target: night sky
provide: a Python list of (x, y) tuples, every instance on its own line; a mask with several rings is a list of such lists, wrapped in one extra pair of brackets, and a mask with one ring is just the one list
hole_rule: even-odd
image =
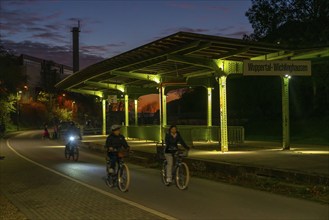
[(137, 0), (125, 1), (88, 1), (68, 0), (64, 1), (54, 0), (27, 0), (19, 1), (1, 0), (0, 17), (1, 42), (6, 49), (10, 49), (17, 54), (26, 54), (72, 66), (72, 57), (71, 52), (72, 45), (71, 28), (77, 25), (77, 20), (81, 20), (80, 47), (80, 69), (106, 58), (112, 57), (126, 51), (179, 31), (184, 31), (215, 35), (236, 38), (242, 38), (243, 34), (251, 33), (252, 29), (246, 17), (245, 13), (251, 5), (251, 0), (238, 0), (188, 1), (165, 1), (157, 0), (141, 1)]

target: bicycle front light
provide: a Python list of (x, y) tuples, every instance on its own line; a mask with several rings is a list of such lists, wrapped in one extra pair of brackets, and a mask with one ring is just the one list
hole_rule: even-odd
[(72, 136), (70, 136), (69, 139), (70, 141), (74, 141), (76, 139)]

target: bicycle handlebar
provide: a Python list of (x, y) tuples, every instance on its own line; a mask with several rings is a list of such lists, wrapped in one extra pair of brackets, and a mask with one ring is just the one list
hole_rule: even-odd
[(178, 150), (175, 154), (176, 156), (181, 157), (187, 157), (188, 155), (189, 150)]

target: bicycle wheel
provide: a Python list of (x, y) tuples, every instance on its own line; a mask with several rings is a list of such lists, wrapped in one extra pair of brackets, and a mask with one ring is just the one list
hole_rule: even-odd
[(189, 169), (186, 163), (183, 162), (177, 167), (176, 172), (176, 186), (181, 190), (183, 190), (187, 188), (188, 186), (190, 176), (189, 175)]
[(66, 148), (65, 146), (65, 148), (64, 152), (65, 156), (66, 159), (70, 159), (70, 151), (67, 146)]
[(167, 181), (167, 176), (166, 172), (167, 168), (167, 163), (166, 159), (163, 163), (161, 173), (162, 180), (163, 184), (167, 186), (171, 184), (168, 182)]
[(73, 151), (73, 160), (78, 161), (79, 157), (79, 148), (77, 147), (75, 147)]
[(122, 164), (121, 168), (119, 168), (118, 175), (118, 186), (120, 190), (120, 191), (124, 192), (128, 191), (129, 186), (130, 182), (130, 173), (127, 165), (126, 164)]

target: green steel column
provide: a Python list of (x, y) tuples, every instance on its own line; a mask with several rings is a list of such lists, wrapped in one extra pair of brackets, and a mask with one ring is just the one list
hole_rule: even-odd
[(162, 112), (163, 116), (162, 121), (162, 126), (163, 128), (167, 126), (167, 104), (166, 99), (165, 88), (163, 85), (162, 90), (162, 102), (163, 100), (162, 107)]
[(134, 101), (134, 106), (135, 120), (135, 126), (138, 126), (138, 101), (136, 98)]
[(162, 87), (160, 84), (159, 91), (159, 127), (160, 131), (159, 132), (159, 140), (161, 143), (163, 139), (162, 138), (162, 106), (163, 102), (162, 97), (163, 99), (162, 92)]
[(208, 100), (207, 116), (207, 126), (212, 126), (212, 88), (210, 87), (207, 88)]
[(106, 135), (106, 99), (103, 98), (102, 101), (102, 118), (103, 116), (102, 125), (102, 135)]
[(128, 94), (125, 94), (124, 98), (125, 106), (125, 126), (129, 126), (129, 99)]
[(220, 134), (221, 140), (220, 138), (221, 146), (221, 151), (223, 152), (227, 152), (228, 150), (228, 136), (227, 117), (227, 112), (226, 93), (226, 82), (227, 76), (221, 76), (219, 79), (219, 85), (220, 105)]
[(282, 77), (282, 121), (283, 141), (283, 150), (290, 150), (290, 129), (289, 110), (289, 82), (290, 76), (284, 76), (286, 77)]

